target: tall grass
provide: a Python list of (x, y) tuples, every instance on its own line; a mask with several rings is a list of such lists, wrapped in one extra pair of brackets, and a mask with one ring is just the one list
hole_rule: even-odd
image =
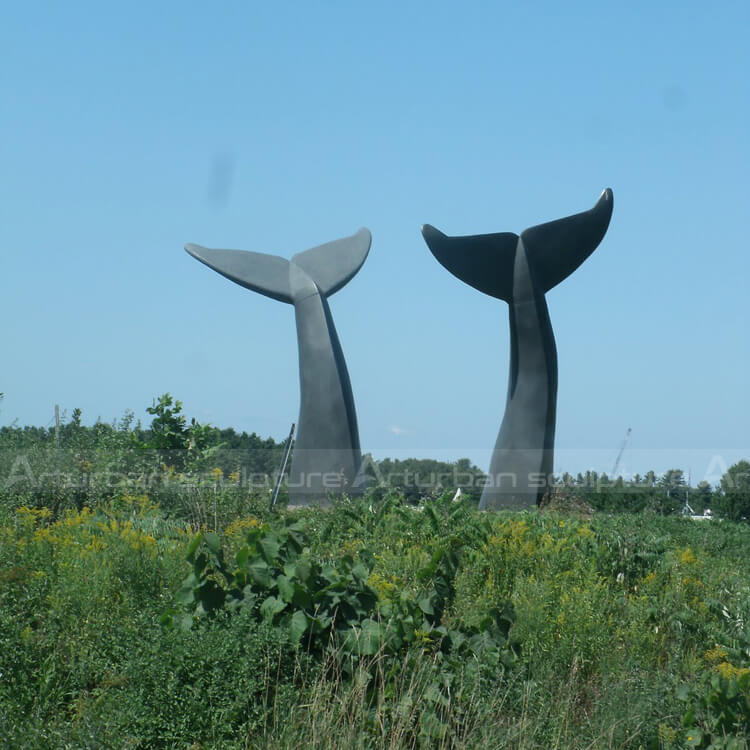
[(455, 671), (439, 691), (447, 666), (441, 649), (413, 647), (395, 656), (381, 651), (360, 659), (352, 675), (341, 668), (345, 655), (332, 650), (308, 654), (250, 608), (199, 620), (191, 631), (165, 630), (159, 622), (190, 568), (184, 557), (196, 524), (216, 530), (229, 561), (241, 549), (246, 531), (281, 523), (263, 504), (232, 489), (207, 490), (203, 502), (207, 513), (199, 519), (166, 511), (150, 497), (122, 495), (103, 499), (96, 508), (7, 507), (0, 519), (0, 748), (500, 748), (614, 748), (747, 747), (750, 668), (750, 526), (726, 522), (698, 524), (678, 518), (622, 516), (570, 517), (555, 513), (485, 514), (436, 498), (419, 513), (392, 495), (380, 503), (349, 502), (325, 511), (310, 509), (295, 513), (307, 527), (310, 556), (333, 566), (346, 554), (367, 562), (370, 585), (383, 603), (402, 595), (417, 597), (436, 553), (448, 545), (459, 552), (451, 606), (442, 614), (446, 628), (474, 626), (489, 608), (510, 601), (515, 612), (511, 634), (521, 645), (512, 669)]

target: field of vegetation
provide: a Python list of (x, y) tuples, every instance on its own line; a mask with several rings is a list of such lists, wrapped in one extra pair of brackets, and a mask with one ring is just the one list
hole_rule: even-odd
[[(616, 748), (747, 748), (750, 731), (750, 525), (728, 519), (697, 523), (646, 502), (636, 514), (596, 511), (573, 490), (546, 509), (519, 513), (479, 513), (471, 492), (455, 503), (452, 488), (421, 496), (402, 489), (374, 488), (363, 498), (341, 500), (330, 509), (268, 510), (268, 491), (251, 491), (221, 458), (220, 444), (182, 441), (179, 467), (164, 460), (191, 429), (169, 403), (172, 435), (158, 427), (138, 432), (133, 424), (85, 428), (74, 420), (58, 435), (3, 427), (0, 466), (6, 480), (0, 491), (0, 748)], [(729, 483), (712, 498), (715, 508), (745, 502)], [(265, 445), (268, 468), (278, 465), (279, 445)], [(41, 479), (40, 460), (50, 468)]]

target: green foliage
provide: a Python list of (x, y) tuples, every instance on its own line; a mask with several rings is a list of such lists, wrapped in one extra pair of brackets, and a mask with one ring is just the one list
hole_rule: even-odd
[[(225, 560), (219, 537), (212, 533), (199, 533), (191, 543), (186, 556), (193, 568), (177, 595), (177, 600), (189, 613), (189, 619), (181, 618), (178, 623), (189, 628), (195, 619), (222, 610), (233, 611), (244, 608), (256, 610), (259, 618), (283, 630), (293, 643), (301, 643), (308, 651), (323, 650), (331, 644), (348, 656), (371, 655), (383, 651), (398, 653), (412, 643), (434, 644), (446, 650), (458, 645), (473, 644), (482, 650), (488, 638), (497, 638), (497, 644), (504, 647), (511, 622), (508, 606), (504, 611), (494, 611), (482, 619), (482, 628), (449, 630), (440, 622), (455, 596), (454, 584), (460, 561), (460, 541), (453, 537), (435, 551), (419, 574), (422, 587), (418, 597), (401, 596), (380, 603), (377, 591), (368, 585), (374, 555), (369, 550), (361, 550), (357, 561), (349, 554), (327, 564), (321, 564), (312, 557), (303, 521), (287, 519), (284, 524), (275, 528), (264, 526), (253, 529), (247, 536), (247, 544), (236, 553), (236, 566), (231, 571)], [(174, 624), (176, 611), (172, 610), (164, 618), (165, 624)]]
[(578, 503), (584, 503), (594, 510), (616, 513), (637, 513), (646, 512), (668, 515), (680, 512), (686, 500), (696, 511), (701, 512), (712, 505), (714, 494), (711, 486), (704, 482), (696, 488), (691, 488), (686, 485), (683, 471), (671, 468), (660, 477), (650, 470), (645, 476), (636, 475), (628, 480), (619, 477), (611, 479), (605, 474), (589, 471), (574, 478), (565, 473), (553, 490), (553, 503), (562, 506)]
[(717, 599), (709, 602), (710, 611), (715, 615), (713, 637), (714, 646), (705, 652), (703, 659), (707, 666), (694, 682), (681, 685), (677, 692), (678, 698), (688, 706), (683, 716), (684, 737), (686, 746), (713, 750), (741, 748), (740, 738), (750, 737), (750, 621), (750, 592), (746, 588), (734, 601), (731, 610)]
[[(150, 427), (143, 427), (129, 411), (109, 425), (99, 420), (92, 426), (84, 426), (80, 409), (74, 409), (70, 420), (60, 425), (58, 447), (55, 428), (5, 426), (0, 429), (0, 476), (6, 478), (6, 486), (0, 485), (0, 508), (14, 503), (53, 508), (55, 514), (69, 508), (78, 509), (115, 496), (119, 491), (159, 493), (161, 506), (170, 512), (187, 515), (198, 525), (207, 521), (205, 508), (197, 507), (190, 488), (210, 486), (212, 490), (241, 486), (248, 492), (267, 496), (274, 481), (285, 445), (270, 438), (202, 424), (185, 416), (182, 402), (165, 392), (145, 410), (153, 418)], [(735, 520), (750, 519), (750, 464), (745, 460), (727, 471), (718, 490), (703, 482), (694, 488), (686, 486), (683, 471), (673, 468), (660, 477), (653, 472), (625, 480), (590, 471), (573, 477), (567, 473), (557, 479), (551, 491), (552, 507), (590, 512), (678, 514), (686, 501), (699, 513), (710, 507), (718, 516)], [(478, 501), (484, 479), (482, 471), (465, 458), (450, 463), (426, 459), (375, 459), (365, 454), (365, 470), (374, 482), (369, 498), (377, 503), (396, 492), (411, 506), (460, 489), (469, 506)]]
[(683, 718), (683, 725), (685, 729), (685, 744), (689, 747), (702, 748), (712, 750), (740, 748), (740, 738), (750, 736), (750, 670), (746, 669), (728, 677), (721, 674), (705, 672), (697, 685), (688, 686), (684, 685), (677, 693), (679, 699), (691, 704)]
[(168, 392), (156, 399), (151, 407), (146, 408), (148, 413), (154, 415), (151, 427), (150, 445), (159, 450), (186, 450), (188, 443), (188, 437), (186, 425), (186, 418), (182, 413), (182, 402), (178, 400), (174, 401)]
[(375, 485), (379, 488), (378, 493), (381, 497), (388, 492), (398, 492), (410, 504), (420, 503), (424, 498), (432, 493), (439, 495), (446, 491), (453, 493), (459, 488), (467, 500), (473, 503), (478, 503), (483, 485), (484, 473), (466, 458), (462, 458), (454, 462), (447, 462), (430, 459), (393, 459), (387, 458), (377, 462), (368, 455), (364, 457), (366, 471), (375, 481)]
[(638, 583), (658, 567), (667, 548), (668, 538), (651, 531), (653, 525), (643, 520), (624, 528), (620, 525), (606, 522), (601, 524), (597, 539), (595, 558), (597, 569), (602, 576), (621, 584), (628, 590), (633, 590)]
[(206, 463), (221, 449), (222, 445), (218, 440), (219, 431), (209, 425), (202, 425), (193, 418), (188, 426), (185, 416), (182, 412), (182, 402), (174, 399), (168, 392), (156, 399), (151, 407), (146, 408), (148, 413), (154, 415), (151, 425), (150, 433), (146, 446), (158, 451), (165, 465), (171, 466), (180, 472), (188, 469), (199, 470), (205, 467)]
[(109, 746), (120, 747), (126, 737), (131, 745), (146, 748), (173, 747), (188, 738), (194, 743), (209, 743), (215, 747), (234, 746), (240, 736), (261, 733), (271, 710), (293, 705), (300, 662), (277, 632), (240, 613), (230, 623), (226, 615), (220, 615), (187, 634), (147, 628), (148, 641), (142, 643), (124, 667), (115, 686), (107, 686), (86, 696), (84, 709), (89, 724), (100, 738), (109, 738)]
[(0, 514), (21, 506), (50, 508), (55, 519), (69, 509), (79, 510), (107, 503), (121, 495), (148, 492), (169, 514), (190, 520), (196, 526), (210, 523), (215, 527), (250, 509), (262, 495), (261, 504), (267, 504), (267, 492), (278, 466), (282, 445), (256, 435), (218, 429), (184, 418), (181, 403), (165, 393), (147, 410), (154, 415), (155, 430), (143, 428), (130, 411), (110, 424), (99, 421), (90, 426), (84, 426), (80, 409), (74, 409), (70, 421), (60, 424), (58, 446), (54, 429), (10, 426), (0, 428)]
[[(225, 612), (252, 612), (258, 621), (275, 628), (291, 643), (301, 646), (306, 653), (335, 658), (336, 670), (350, 680), (367, 673), (370, 708), (390, 692), (388, 682), (400, 669), (406, 653), (415, 650), (438, 660), (431, 683), (425, 686), (424, 705), (418, 723), (418, 736), (424, 741), (446, 737), (452, 723), (446, 712), (451, 693), (468, 680), (475, 681), (491, 677), (495, 680), (515, 664), (517, 649), (508, 639), (514, 613), (509, 602), (484, 612), (475, 626), (445, 618), (455, 598), (455, 580), (461, 564), (462, 537), (454, 535), (438, 546), (418, 573), (419, 591), (412, 597), (407, 592), (382, 600), (369, 583), (375, 554), (363, 548), (357, 559), (347, 554), (326, 563), (318, 562), (310, 552), (310, 543), (303, 521), (287, 519), (282, 525), (254, 527), (247, 536), (247, 544), (236, 553), (236, 565), (229, 569), (219, 537), (211, 533), (198, 534), (188, 548), (187, 558), (193, 568), (175, 597), (188, 615), (171, 608), (162, 619), (164, 626), (189, 630), (195, 622)], [(387, 679), (378, 681), (362, 666), (378, 656)], [(445, 522), (434, 507), (424, 513), (434, 531), (441, 531)]]
[[(21, 478), (0, 490), (0, 747), (74, 747), (400, 747), (632, 748), (746, 747), (750, 604), (750, 524), (729, 522), (701, 523), (663, 514), (666, 492), (656, 475), (643, 480), (643, 513), (597, 514), (583, 500), (572, 515), (555, 512), (478, 513), (471, 499), (452, 503), (452, 490), (415, 497), (376, 488), (361, 498), (336, 501), (332, 508), (269, 512), (267, 494), (250, 492), (237, 467), (251, 461), (258, 445), (260, 471), (275, 449), (260, 438), (207, 428), (209, 447), (225, 443), (197, 469), (165, 471), (160, 451), (146, 447), (152, 436), (127, 414), (118, 423), (85, 426), (76, 412), (61, 428), (59, 453), (50, 430), (5, 428), (0, 435), (0, 465), (8, 472), (16, 450), (50, 471), (44, 480)], [(688, 497), (696, 511), (741, 487), (741, 467), (718, 491), (697, 487)], [(615, 508), (631, 489), (624, 482), (597, 493)], [(105, 484), (99, 477), (103, 471), (120, 472), (118, 482)], [(201, 465), (200, 453), (187, 448), (194, 468)], [(144, 477), (153, 477), (147, 492), (135, 490)], [(174, 400), (162, 411), (179, 420)], [(671, 476), (680, 496), (689, 490)], [(586, 491), (573, 480), (570, 493)]]
[(722, 478), (720, 484), (720, 492), (717, 498), (717, 509), (722, 516), (735, 521), (744, 520), (750, 520), (750, 461), (741, 461), (728, 469)]

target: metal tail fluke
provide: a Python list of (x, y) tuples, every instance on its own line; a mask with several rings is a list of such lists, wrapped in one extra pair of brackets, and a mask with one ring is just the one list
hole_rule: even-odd
[(313, 281), (323, 296), (328, 297), (340, 289), (354, 277), (364, 263), (369, 253), (372, 239), (371, 234), (365, 227), (352, 236), (336, 240), (293, 255), (291, 262), (303, 270)]
[[(528, 258), (531, 272), (538, 287), (545, 293), (573, 272), (595, 250), (607, 231), (613, 208), (613, 195), (611, 189), (605, 189), (594, 207), (587, 211), (526, 229), (520, 236)], [(463, 281), (486, 294), (510, 302), (513, 298), (514, 263), (520, 237), (511, 232), (465, 236), (447, 236), (428, 223), (421, 228), (424, 239), (436, 259), (449, 271)]]
[(293, 303), (289, 277), (289, 261), (278, 256), (239, 250), (210, 249), (193, 244), (187, 244), (184, 249), (193, 257), (232, 281), (246, 288), (277, 300), (289, 303)]
[[(368, 229), (361, 229), (352, 236), (330, 242), (296, 254), (290, 261), (278, 256), (238, 250), (211, 249), (188, 243), (185, 248), (188, 253), (206, 265), (239, 285), (283, 302), (293, 303), (301, 269), (307, 285), (312, 281), (320, 294), (327, 298), (344, 286), (360, 269), (368, 255), (371, 243), (371, 235)], [(290, 271), (294, 271), (295, 282), (290, 280)]]
[(602, 193), (594, 207), (587, 211), (525, 229), (520, 235), (537, 283), (545, 293), (555, 286), (577, 269), (591, 254), (601, 242), (608, 228), (613, 210), (613, 194), (611, 189), (607, 188)]
[(451, 273), (466, 283), (484, 293), (509, 302), (512, 297), (514, 259), (519, 236), (511, 232), (466, 236), (447, 236), (431, 225), (425, 224), (422, 228), (422, 234), (430, 250), (437, 260)]

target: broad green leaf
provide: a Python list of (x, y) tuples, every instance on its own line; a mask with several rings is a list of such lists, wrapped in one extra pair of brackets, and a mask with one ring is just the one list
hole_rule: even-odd
[(200, 576), (208, 565), (208, 559), (207, 555), (203, 551), (194, 558), (193, 564), (194, 572)]
[(295, 555), (300, 553), (303, 549), (305, 544), (304, 525), (300, 520), (287, 528), (289, 542), (288, 546), (291, 547), (291, 550)]
[(199, 546), (203, 538), (203, 533), (198, 533), (193, 539), (190, 544), (187, 551), (186, 558), (190, 563), (194, 563), (194, 557), (195, 553)]
[(264, 587), (270, 587), (271, 583), (271, 578), (268, 564), (261, 557), (257, 557), (249, 562), (246, 569), (255, 582)]
[(352, 566), (351, 572), (355, 579), (362, 581), (366, 581), (369, 576), (369, 572), (363, 563), (358, 562)]
[(264, 557), (269, 564), (274, 562), (277, 559), (281, 546), (280, 542), (277, 536), (269, 533), (258, 542)]
[[(467, 640), (465, 635), (459, 631), (451, 631), (451, 646), (453, 651), (458, 651)], [(476, 647), (473, 638), (471, 644), (472, 649), (475, 653), (479, 653), (482, 645), (484, 645), (481, 639), (477, 642)]]
[(295, 565), (296, 576), (298, 577), (300, 581), (307, 581), (311, 573), (311, 564), (309, 558), (305, 556), (301, 556), (296, 560)]
[(308, 627), (308, 619), (306, 614), (302, 610), (298, 610), (292, 615), (289, 626), (289, 631), (290, 637), (293, 643), (299, 643), (301, 640)]
[(310, 618), (309, 625), (311, 633), (316, 634), (320, 633), (329, 628), (332, 622), (332, 618), (329, 616), (318, 616), (314, 618)]
[(312, 610), (314, 605), (313, 597), (311, 595), (308, 589), (298, 583), (294, 583), (294, 591), (293, 602), (299, 609)]
[(286, 575), (279, 575), (276, 580), (276, 584), (281, 598), (286, 602), (292, 602), (295, 590), (295, 585)]
[(286, 607), (286, 603), (282, 600), (274, 596), (269, 596), (261, 605), (260, 610), (261, 614), (266, 621), (272, 621), (274, 617)]
[(373, 655), (377, 653), (381, 644), (381, 628), (379, 623), (371, 619), (367, 619), (362, 622), (359, 641), (359, 653), (366, 655)]
[(305, 526), (304, 521), (300, 520), (295, 520), (286, 527), (286, 531), (291, 534), (294, 533), (300, 534), (304, 534), (305, 530)]
[(181, 585), (182, 589), (192, 589), (200, 584), (199, 578), (192, 571), (183, 581)]
[(179, 629), (186, 632), (192, 629), (193, 623), (193, 616), (189, 614), (184, 614), (179, 617), (177, 622)]
[(195, 594), (193, 586), (187, 587), (183, 586), (177, 593), (175, 596), (176, 601), (180, 604), (184, 606), (191, 604), (195, 602)]
[(211, 552), (217, 555), (221, 552), (221, 543), (220, 539), (217, 534), (211, 532), (207, 532), (204, 537), (206, 544)]
[(339, 580), (339, 574), (333, 566), (329, 565), (323, 565), (320, 572), (321, 577), (328, 581), (328, 582), (332, 584)]
[(291, 546), (294, 550), (297, 553), (301, 552), (304, 547), (306, 541), (305, 534), (305, 530), (304, 521), (299, 520), (290, 524), (284, 529)]

